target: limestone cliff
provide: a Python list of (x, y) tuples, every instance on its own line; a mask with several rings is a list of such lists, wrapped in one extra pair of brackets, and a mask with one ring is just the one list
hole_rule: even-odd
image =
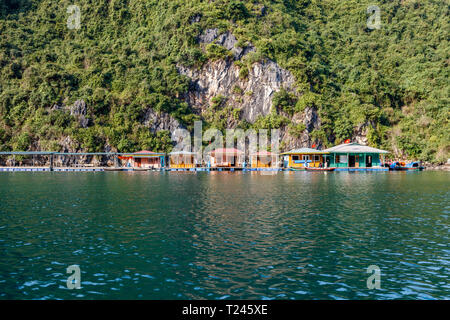
[[(231, 57), (208, 62), (198, 69), (178, 65), (178, 71), (191, 79), (189, 91), (182, 98), (188, 103), (195, 113), (201, 116), (205, 115), (211, 107), (213, 97), (226, 97), (226, 106), (231, 106), (239, 111), (239, 120), (245, 120), (250, 123), (254, 123), (260, 116), (264, 117), (271, 114), (274, 94), (282, 89), (298, 95), (295, 85), (295, 79), (289, 71), (282, 68), (275, 62), (267, 59), (253, 63), (248, 69), (248, 75), (243, 77), (239, 74), (243, 65), (238, 62), (245, 61), (245, 56), (250, 52), (254, 51), (254, 47), (250, 43), (244, 48), (239, 47), (236, 38), (228, 32), (222, 34), (216, 29), (207, 29), (197, 38), (201, 46), (211, 43), (222, 46), (231, 52)], [(315, 109), (306, 108), (302, 114), (285, 115), (293, 125), (303, 123), (306, 129), (299, 135), (291, 136), (287, 125), (281, 126), (283, 148), (288, 149), (296, 147), (309, 146), (313, 143), (308, 133), (320, 127), (320, 119)], [(230, 114), (227, 123), (232, 129), (237, 123)]]

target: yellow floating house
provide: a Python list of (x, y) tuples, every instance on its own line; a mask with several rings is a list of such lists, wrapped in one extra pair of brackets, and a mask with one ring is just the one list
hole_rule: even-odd
[(320, 167), (324, 165), (324, 156), (330, 153), (329, 152), (321, 151), (316, 149), (308, 148), (302, 148), (298, 149), (294, 149), (289, 151), (281, 154), (284, 156), (284, 167), (288, 168), (299, 169), (303, 169), (306, 167)]
[(250, 155), (250, 158), (251, 168), (264, 168), (277, 167), (279, 166), (278, 159), (278, 155), (274, 153), (267, 151), (260, 151)]
[(196, 167), (195, 154), (194, 152), (180, 151), (175, 151), (177, 152), (173, 152), (169, 153), (169, 164), (170, 168), (177, 169), (181, 169), (194, 168)]

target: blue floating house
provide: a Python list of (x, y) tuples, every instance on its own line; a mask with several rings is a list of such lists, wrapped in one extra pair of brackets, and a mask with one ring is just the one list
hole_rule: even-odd
[(323, 150), (329, 154), (325, 156), (326, 167), (336, 167), (336, 170), (380, 170), (385, 171), (389, 169), (381, 166), (384, 162), (384, 155), (390, 152), (387, 151), (355, 143), (346, 143)]

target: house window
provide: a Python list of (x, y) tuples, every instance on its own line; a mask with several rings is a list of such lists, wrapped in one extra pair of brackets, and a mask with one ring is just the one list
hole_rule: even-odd
[(347, 160), (347, 155), (340, 155), (339, 158), (339, 163), (345, 163), (349, 162)]
[(309, 155), (303, 155), (302, 158), (302, 160), (306, 161), (310, 159)]
[(313, 158), (314, 161), (316, 162), (320, 161), (320, 156), (318, 155), (314, 155)]
[(297, 155), (293, 155), (292, 158), (293, 161), (298, 161), (299, 160), (299, 156)]

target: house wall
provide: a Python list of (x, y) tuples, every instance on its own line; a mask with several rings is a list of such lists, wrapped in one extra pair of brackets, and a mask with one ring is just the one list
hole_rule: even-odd
[[(294, 168), (301, 168), (305, 167), (304, 164), (303, 156), (309, 156), (308, 165), (310, 167), (319, 167), (321, 162), (322, 164), (324, 160), (323, 155), (319, 155), (319, 160), (314, 162), (314, 156), (318, 156), (317, 155), (311, 154), (292, 154), (290, 155), (289, 156), (289, 167)], [(294, 155), (295, 156), (299, 156), (299, 160), (293, 160)]]
[(134, 158), (132, 161), (132, 165), (133, 167), (144, 168), (160, 168), (161, 166), (161, 158), (159, 157), (154, 157), (150, 158)]
[(277, 157), (273, 156), (268, 157), (271, 160), (267, 161), (267, 157), (262, 157), (263, 158), (265, 158), (265, 160), (263, 160), (258, 156), (252, 156), (251, 159), (251, 167), (254, 168), (268, 168), (273, 166), (271, 165), (276, 165), (276, 158)]
[(177, 157), (170, 157), (170, 168), (195, 168), (194, 159), (194, 157), (193, 156), (189, 157), (190, 156), (184, 157), (179, 158), (181, 157), (175, 156)]
[[(330, 156), (330, 166), (339, 168), (342, 167), (349, 167), (349, 158), (351, 155), (357, 157), (357, 161), (355, 158), (355, 166), (356, 168), (360, 167), (367, 167), (366, 160), (366, 156), (371, 156), (372, 158), (372, 167), (379, 166), (381, 165), (381, 159), (379, 154), (373, 153), (331, 153)], [(339, 158), (341, 161), (344, 156), (346, 158), (346, 162), (336, 161)]]
[(222, 156), (211, 156), (210, 158), (212, 168), (213, 167), (241, 167), (242, 165), (242, 160), (240, 156), (224, 155), (220, 155)]

